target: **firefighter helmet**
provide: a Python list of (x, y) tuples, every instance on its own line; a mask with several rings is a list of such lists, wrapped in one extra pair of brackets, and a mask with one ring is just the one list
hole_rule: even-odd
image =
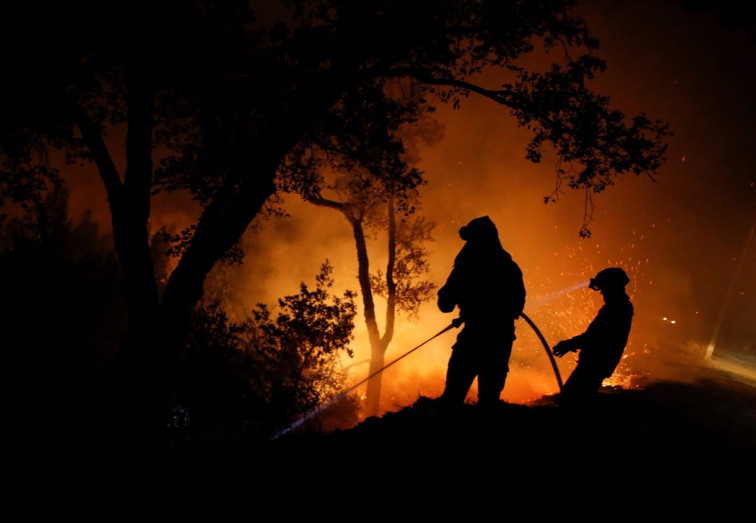
[(589, 287), (594, 290), (603, 290), (615, 288), (622, 288), (629, 283), (629, 279), (624, 270), (618, 267), (612, 267), (601, 270), (597, 273), (595, 277), (590, 280)]
[(460, 238), (466, 241), (476, 241), (498, 239), (498, 232), (496, 227), (492, 220), (487, 216), (482, 216), (472, 220), (466, 225), (459, 229)]

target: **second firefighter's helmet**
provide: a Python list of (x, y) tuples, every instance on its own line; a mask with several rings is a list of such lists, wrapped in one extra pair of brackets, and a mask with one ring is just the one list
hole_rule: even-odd
[(629, 279), (624, 270), (618, 267), (613, 267), (600, 270), (595, 277), (590, 279), (589, 288), (595, 290), (618, 289), (624, 288), (629, 283)]

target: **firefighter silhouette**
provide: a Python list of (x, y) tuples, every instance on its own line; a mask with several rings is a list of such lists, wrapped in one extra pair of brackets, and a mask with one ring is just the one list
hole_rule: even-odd
[(589, 407), (605, 379), (612, 375), (622, 357), (630, 332), (633, 314), (633, 306), (624, 288), (629, 282), (628, 276), (621, 268), (612, 267), (601, 270), (590, 282), (589, 287), (602, 293), (604, 304), (587, 328), (584, 333), (556, 344), (553, 349), (554, 356), (561, 357), (570, 351), (579, 351), (578, 361), (577, 365), (563, 386), (560, 396), (560, 404), (567, 407)]
[(448, 404), (462, 404), (474, 380), (478, 377), (478, 406), (498, 405), (508, 372), (508, 365), (515, 336), (515, 321), (524, 308), (526, 294), (521, 270), (501, 245), (496, 226), (487, 215), (474, 219), (459, 230), (459, 235), (466, 242), (456, 257), (453, 268), (445, 284), (438, 292), (438, 307), (442, 312), (451, 313), (457, 306), (459, 310), (459, 322), (464, 322), (464, 326), (452, 348), (452, 353), (448, 363), (445, 387), (441, 399)]

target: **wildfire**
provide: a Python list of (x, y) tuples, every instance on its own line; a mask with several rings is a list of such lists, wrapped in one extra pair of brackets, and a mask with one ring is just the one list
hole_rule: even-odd
[[(635, 233), (632, 241), (619, 253), (629, 255), (624, 260), (606, 259), (602, 264), (590, 263), (588, 258), (596, 259), (601, 251), (598, 245), (593, 246), (596, 252), (583, 252), (583, 247), (569, 248), (563, 253), (555, 253), (561, 271), (547, 270), (537, 266), (539, 274), (557, 274), (536, 279), (526, 272), (526, 284), (529, 296), (525, 311), (534, 321), (550, 345), (583, 332), (603, 304), (601, 295), (587, 289), (588, 280), (601, 268), (612, 266), (623, 267), (632, 280), (628, 290), (631, 298), (642, 290), (644, 285), (643, 270), (649, 259), (635, 255), (643, 236)], [(446, 366), (455, 335), (446, 335), (401, 363), (385, 372), (382, 378), (382, 414), (411, 405), (421, 396), (438, 397), (444, 389)], [(558, 393), (559, 386), (550, 361), (540, 340), (523, 320), (516, 323), (516, 339), (510, 361), (510, 370), (501, 399), (511, 403), (529, 404), (549, 395)], [(633, 345), (633, 331), (622, 361), (613, 375), (604, 382), (604, 387), (639, 388), (648, 371), (644, 371), (649, 355), (648, 346), (637, 352)], [(414, 325), (396, 335), (386, 360), (390, 361), (403, 348), (418, 344), (418, 333), (431, 332), (438, 327), (437, 323), (432, 327)], [(556, 362), (563, 383), (576, 365), (576, 355), (568, 355)], [(570, 259), (573, 265), (582, 267), (581, 271), (571, 272), (565, 270), (564, 258)], [(467, 401), (473, 404), (477, 399), (477, 380), (468, 394)], [(358, 369), (355, 375), (356, 380), (364, 369)], [(449, 317), (441, 316), (439, 322), (447, 321)], [(423, 316), (433, 317), (432, 309)]]
[(628, 370), (615, 372), (611, 377), (604, 380), (602, 387), (617, 387), (625, 389), (635, 389), (640, 388), (640, 382), (644, 377), (644, 375), (639, 373), (633, 373)]

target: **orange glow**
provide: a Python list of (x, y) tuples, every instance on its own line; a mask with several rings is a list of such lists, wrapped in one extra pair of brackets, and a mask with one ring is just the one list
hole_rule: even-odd
[[(752, 89), (736, 89), (743, 78), (752, 78), (751, 64), (732, 60), (725, 45), (720, 52), (708, 37), (716, 33), (732, 52), (741, 46), (736, 33), (721, 34), (721, 28), (690, 24), (655, 33), (653, 24), (669, 19), (664, 2), (627, 5), (628, 15), (644, 22), (637, 25), (637, 40), (628, 41), (627, 22), (600, 2), (592, 2), (588, 23), (601, 41), (608, 72), (595, 80), (597, 89), (611, 95), (617, 106), (630, 114), (640, 111), (670, 121), (677, 134), (670, 139), (669, 161), (658, 173), (657, 184), (645, 177), (625, 176), (605, 191), (594, 195), (595, 213), (590, 240), (577, 237), (585, 209), (581, 192), (566, 190), (555, 204), (543, 205), (543, 197), (554, 189), (555, 158), (546, 151), (540, 165), (524, 160), (529, 134), (511, 119), (506, 109), (475, 95), (463, 101), (459, 112), (442, 105), (436, 115), (445, 132), (441, 142), (419, 152), (419, 167), (427, 173), (428, 185), (421, 189), (422, 214), (437, 224), (428, 279), (442, 286), (462, 245), (456, 230), (475, 216), (489, 215), (497, 225), (503, 245), (523, 270), (528, 297), (525, 310), (551, 344), (583, 332), (602, 304), (599, 294), (583, 288), (535, 307), (537, 300), (586, 280), (606, 266), (622, 266), (632, 279), (628, 288), (636, 314), (623, 360), (605, 386), (638, 387), (652, 379), (687, 379), (702, 359), (733, 265), (732, 257), (741, 250), (744, 222), (753, 211), (754, 189), (751, 149), (743, 138), (751, 136), (752, 123), (743, 110), (752, 99)], [(258, 302), (273, 303), (281, 296), (297, 292), (299, 281), (310, 282), (326, 257), (334, 264), (335, 292), (358, 289), (356, 253), (349, 224), (338, 213), (302, 202), (289, 194), (282, 201), (289, 218), (258, 219), (240, 243), (248, 255), (241, 266), (216, 268), (206, 288), (212, 294), (221, 283), (231, 287), (224, 303), (233, 319), (243, 319)], [(387, 412), (412, 404), (419, 396), (437, 397), (443, 389), (446, 366), (457, 331), (451, 330), (384, 372), (382, 407)], [(558, 391), (557, 383), (542, 345), (524, 321), (518, 321), (510, 369), (502, 400), (525, 404)], [(416, 324), (400, 316), (385, 359), (388, 363), (447, 326), (454, 316), (441, 314), (433, 302), (422, 305)], [(109, 226), (106, 199), (92, 167), (89, 171), (68, 176), (74, 220), (89, 208), (95, 220)], [(163, 225), (185, 226), (193, 222), (197, 211), (188, 199), (158, 196), (154, 201), (153, 231)], [(343, 362), (350, 367), (347, 386), (366, 378), (370, 352), (359, 296), (352, 358)], [(370, 270), (385, 269), (385, 240), (377, 237), (370, 246)], [(682, 62), (694, 58), (695, 68), (678, 67), (681, 81), (668, 82), (669, 64)], [(569, 354), (557, 361), (563, 382), (575, 366), (575, 355)], [(385, 316), (384, 301), (375, 300), (381, 330)], [(653, 45), (654, 53), (644, 52), (644, 38)], [(475, 384), (467, 399), (475, 402)]]
[[(670, 327), (678, 330), (685, 315), (679, 302), (692, 294), (692, 281), (676, 267), (659, 263), (674, 223), (649, 207), (643, 215), (640, 206), (657, 187), (644, 179), (618, 180), (617, 186), (596, 197), (597, 211), (591, 240), (580, 239), (577, 233), (582, 220), (583, 202), (581, 194), (565, 194), (557, 204), (544, 205), (541, 197), (552, 189), (553, 172), (547, 162), (537, 167), (523, 159), (525, 134), (482, 100), (469, 99), (467, 112), (440, 109), (437, 116), (447, 131), (443, 143), (422, 152), (420, 165), (427, 173), (429, 184), (422, 189), (422, 213), (437, 224), (431, 251), (429, 280), (442, 286), (462, 245), (456, 230), (475, 216), (489, 215), (497, 225), (502, 243), (522, 268), (528, 295), (525, 311), (542, 332), (550, 345), (584, 331), (602, 304), (600, 295), (584, 287), (552, 299), (548, 297), (588, 279), (605, 266), (622, 266), (631, 278), (628, 291), (637, 311), (625, 356), (614, 376), (604, 382), (606, 386), (637, 387), (646, 379), (685, 373), (670, 362), (662, 347)], [(326, 257), (334, 265), (335, 293), (358, 288), (356, 254), (349, 224), (338, 213), (303, 202), (289, 194), (282, 199), (289, 218), (258, 219), (239, 244), (249, 254), (241, 266), (218, 265), (207, 280), (206, 293), (221, 295), (232, 320), (244, 319), (258, 302), (273, 303), (281, 296), (297, 292), (300, 281), (310, 282)], [(382, 377), (382, 412), (410, 406), (419, 396), (438, 397), (443, 390), (446, 366), (458, 330), (441, 336), (386, 371)], [(559, 391), (556, 379), (540, 341), (523, 320), (519, 320), (508, 378), (501, 398), (507, 402), (526, 404)], [(421, 306), (416, 324), (400, 316), (384, 361), (391, 361), (443, 329), (457, 314), (442, 315), (432, 301)], [(151, 230), (174, 226), (177, 231), (193, 222), (198, 210), (188, 199), (157, 197)], [(350, 372), (345, 388), (366, 378), (370, 352), (359, 296), (352, 358), (344, 361)], [(369, 243), (371, 271), (385, 268), (385, 239), (379, 236)], [(575, 366), (574, 354), (557, 360), (563, 382)], [(381, 330), (385, 316), (385, 301), (376, 299), (376, 311)], [(478, 391), (474, 383), (467, 400), (474, 403)], [(674, 318), (677, 324), (659, 320)]]

